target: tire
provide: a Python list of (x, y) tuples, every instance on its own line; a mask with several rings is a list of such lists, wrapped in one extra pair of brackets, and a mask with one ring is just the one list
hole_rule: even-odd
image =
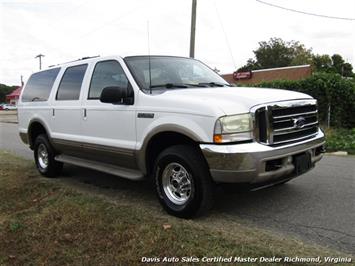
[(55, 161), (54, 156), (55, 158), (55, 152), (53, 148), (49, 142), (47, 137), (45, 134), (41, 134), (35, 139), (34, 148), (34, 157), (37, 168), (41, 175), (48, 177), (54, 177), (59, 174), (60, 174), (63, 167), (63, 163)]
[(214, 192), (214, 184), (209, 173), (208, 166), (199, 150), (193, 146), (183, 145), (177, 145), (168, 148), (161, 153), (158, 157), (155, 164), (154, 171), (155, 183), (157, 195), (160, 202), (164, 209), (170, 214), (182, 218), (190, 218), (202, 215), (212, 207)]

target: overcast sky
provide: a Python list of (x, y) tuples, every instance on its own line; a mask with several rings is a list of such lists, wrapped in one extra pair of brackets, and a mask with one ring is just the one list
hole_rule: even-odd
[[(150, 54), (189, 56), (191, 0), (128, 0), (101, 1), (81, 0), (74, 1), (64, 0), (0, 0), (0, 83), (11, 85), (20, 85), (20, 76), (23, 75), (25, 80), (39, 68), (38, 60), (33, 58), (40, 53), (44, 54), (43, 67), (80, 58), (85, 56), (118, 54), (125, 55), (148, 54), (147, 21), (149, 21), (150, 35)], [(309, 48), (313, 48), (313, 53), (328, 54), (340, 53), (349, 63), (355, 64), (355, 21), (328, 19), (294, 13), (264, 5), (254, 0), (198, 0), (197, 6), (196, 57), (211, 66), (220, 69), (222, 73), (230, 73), (244, 64), (248, 58), (253, 57), (253, 50), (258, 47), (258, 42), (274, 37), (280, 37), (285, 40), (298, 40)], [(263, 0), (270, 3), (303, 11), (332, 16), (355, 18), (355, 0)]]

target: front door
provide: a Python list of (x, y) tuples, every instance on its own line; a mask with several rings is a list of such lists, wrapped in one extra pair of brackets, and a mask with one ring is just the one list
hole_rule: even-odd
[(123, 167), (132, 169), (136, 168), (134, 157), (134, 152), (136, 139), (135, 122), (135, 112), (134, 105), (128, 104), (113, 104), (100, 102), (99, 97), (103, 88), (112, 86), (129, 88), (133, 98), (133, 90), (119, 62), (115, 60), (106, 60), (97, 62), (94, 68), (90, 84), (89, 83), (88, 94), (83, 101), (83, 108), (82, 137), (84, 144), (85, 153), (87, 158)]

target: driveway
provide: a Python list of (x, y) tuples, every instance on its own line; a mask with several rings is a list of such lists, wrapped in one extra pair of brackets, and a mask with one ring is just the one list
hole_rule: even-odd
[[(248, 224), (266, 229), (279, 234), (299, 238), (307, 242), (316, 243), (355, 255), (355, 157), (325, 156), (314, 170), (284, 185), (252, 192), (219, 192), (214, 210), (204, 219), (212, 223), (223, 219), (223, 227), (233, 226), (234, 222)], [(96, 193), (111, 197), (114, 201), (119, 194), (118, 199), (129, 198), (140, 204), (149, 204), (155, 208), (160, 208), (147, 182), (139, 183), (119, 178), (89, 170), (71, 166), (66, 166), (63, 176), (63, 182), (70, 182)], [(0, 123), (0, 149), (8, 150), (27, 159), (32, 159), (32, 153), (26, 146), (21, 143), (18, 136), (16, 124)]]

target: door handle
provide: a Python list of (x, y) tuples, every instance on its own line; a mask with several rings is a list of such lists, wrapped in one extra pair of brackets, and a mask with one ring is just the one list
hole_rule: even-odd
[(52, 112), (52, 116), (55, 117), (55, 109), (53, 107)]
[(84, 120), (87, 116), (87, 110), (85, 107), (83, 110), (83, 114)]

